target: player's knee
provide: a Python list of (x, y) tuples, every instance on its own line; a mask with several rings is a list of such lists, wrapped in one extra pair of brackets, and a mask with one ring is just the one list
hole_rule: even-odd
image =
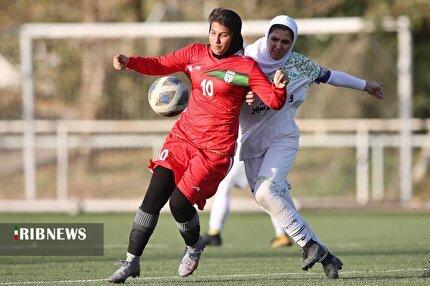
[(170, 198), (169, 202), (169, 206), (172, 214), (177, 222), (186, 222), (190, 220), (195, 216), (196, 212), (195, 208), (193, 206), (183, 194), (177, 189), (175, 189), (175, 190)]
[(276, 217), (280, 214), (285, 207), (284, 201), (279, 194), (277, 187), (274, 183), (269, 180), (262, 178), (260, 178), (257, 182), (255, 186), (254, 193), (254, 197), (256, 201), (262, 209), (271, 215), (271, 216)]
[(254, 190), (254, 197), (257, 203), (262, 207), (266, 209), (274, 199), (276, 191), (275, 186), (270, 182), (264, 179), (259, 179), (256, 184)]

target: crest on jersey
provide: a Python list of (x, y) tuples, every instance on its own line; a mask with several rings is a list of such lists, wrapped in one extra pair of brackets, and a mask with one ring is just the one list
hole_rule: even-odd
[(230, 83), (233, 81), (235, 74), (235, 72), (230, 70), (227, 70), (225, 74), (224, 79), (225, 82)]
[(205, 75), (222, 80), (229, 84), (244, 87), (248, 87), (249, 83), (249, 76), (246, 74), (241, 73), (229, 70), (211, 70), (213, 71), (206, 72)]

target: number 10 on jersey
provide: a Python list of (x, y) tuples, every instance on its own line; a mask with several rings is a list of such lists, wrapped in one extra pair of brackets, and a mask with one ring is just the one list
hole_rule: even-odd
[(214, 93), (213, 81), (212, 80), (208, 80), (204, 79), (201, 82), (201, 87), (203, 95), (206, 96), (212, 97)]

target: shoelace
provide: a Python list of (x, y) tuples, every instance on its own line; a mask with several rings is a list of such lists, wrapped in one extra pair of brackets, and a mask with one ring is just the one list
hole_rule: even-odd
[(125, 267), (129, 264), (131, 263), (125, 260), (121, 260), (118, 262), (116, 262), (117, 267), (118, 266)]
[(191, 251), (187, 251), (188, 255), (186, 255), (192, 259), (197, 260), (199, 260), (200, 256), (203, 251), (204, 250), (193, 250)]
[(193, 248), (195, 249), (190, 249), (187, 247), (186, 246), (186, 251), (188, 254), (188, 256), (195, 260), (199, 260), (200, 256), (203, 251), (203, 247), (199, 248), (200, 247)]
[(196, 261), (194, 260), (188, 255), (187, 254), (185, 261), (184, 261), (186, 266), (188, 267), (193, 265), (192, 264)]

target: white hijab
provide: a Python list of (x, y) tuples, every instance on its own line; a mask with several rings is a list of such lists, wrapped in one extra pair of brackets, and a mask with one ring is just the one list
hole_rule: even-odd
[[(257, 62), (264, 73), (268, 75), (285, 65), (297, 39), (298, 30), (297, 25), (294, 19), (288, 16), (284, 15), (279, 15), (272, 19), (266, 31), (266, 36), (259, 39), (252, 44), (245, 47), (245, 56), (248, 56), (252, 58)], [(267, 46), (267, 41), (269, 33), (271, 27), (277, 24), (282, 25), (290, 28), (293, 32), (293, 42), (288, 52), (284, 56), (284, 57), (278, 60), (275, 60), (271, 57), (270, 52)]]

